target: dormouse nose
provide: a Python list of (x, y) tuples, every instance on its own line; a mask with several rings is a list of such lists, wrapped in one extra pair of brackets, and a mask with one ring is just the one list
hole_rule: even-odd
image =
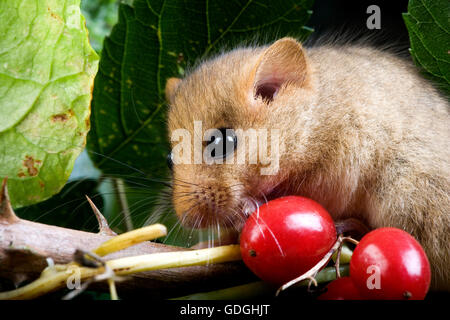
[(231, 192), (229, 188), (218, 183), (213, 182), (209, 183), (204, 183), (200, 184), (199, 183), (183, 184), (175, 184), (173, 190), (173, 201), (176, 212), (182, 223), (188, 226), (198, 228), (214, 225), (218, 223), (222, 224), (226, 223), (227, 217), (233, 202)]

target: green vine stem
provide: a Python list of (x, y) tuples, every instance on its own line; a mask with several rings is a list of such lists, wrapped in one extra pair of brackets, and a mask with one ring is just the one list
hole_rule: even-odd
[[(258, 281), (250, 283), (214, 291), (197, 293), (180, 297), (174, 298), (171, 300), (242, 300), (255, 298), (265, 296), (273, 296), (276, 290), (274, 287), (262, 281)], [(326, 267), (318, 273), (315, 278), (318, 283), (326, 283), (336, 279), (336, 271), (334, 267)], [(349, 276), (349, 264), (339, 266), (340, 270), (341, 276)], [(301, 286), (308, 286), (308, 281), (304, 281), (298, 285)]]

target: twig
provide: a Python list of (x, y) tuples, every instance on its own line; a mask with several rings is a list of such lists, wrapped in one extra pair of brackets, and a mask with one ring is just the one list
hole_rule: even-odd
[[(272, 296), (275, 290), (271, 285), (262, 281), (257, 281), (246, 284), (208, 292), (201, 292), (172, 299), (175, 300), (227, 300), (234, 299), (232, 300), (252, 299), (263, 296)], [(323, 269), (316, 275), (315, 280), (318, 283), (324, 283), (332, 281), (336, 279), (336, 276), (334, 267), (327, 267)], [(349, 274), (349, 265), (342, 265), (340, 268), (340, 273), (346, 276)], [(301, 282), (298, 286), (304, 286), (306, 282)]]
[(339, 269), (340, 263), (340, 259), (342, 248), (342, 243), (337, 250), (337, 252), (335, 264), (336, 278), (339, 279), (341, 277)]
[(120, 299), (118, 297), (116, 288), (114, 280), (111, 278), (107, 279), (110, 291), (111, 300), (116, 300)]
[(124, 183), (122, 179), (118, 178), (113, 178), (114, 182), (116, 185), (116, 193), (118, 197), (120, 205), (122, 210), (121, 211), (125, 221), (127, 231), (133, 230), (133, 225), (129, 208), (128, 201), (126, 197), (126, 192)]
[[(7, 299), (28, 299), (35, 298), (64, 286), (71, 273), (67, 271), (71, 267), (78, 267), (77, 272), (81, 280), (94, 277), (105, 272), (106, 265), (117, 275), (128, 275), (140, 272), (160, 269), (202, 265), (240, 260), (240, 247), (237, 245), (232, 245), (214, 248), (188, 251), (158, 253), (147, 255), (128, 257), (106, 261), (105, 267), (95, 268), (81, 267), (75, 264), (59, 265), (55, 266), (56, 270), (48, 273), (44, 272), (40, 278), (25, 286), (12, 291), (0, 292), (0, 300)], [(108, 274), (103, 281), (110, 276)]]
[(92, 251), (100, 256), (104, 256), (109, 254), (126, 248), (138, 243), (145, 241), (151, 240), (167, 235), (167, 229), (164, 225), (160, 224), (156, 224), (130, 231), (112, 238), (109, 240), (103, 243), (96, 249)]
[[(7, 194), (6, 181), (4, 180), (2, 189), (0, 191), (0, 278), (11, 280), (18, 288), (24, 281), (30, 282), (44, 274), (52, 274), (51, 270), (60, 270), (61, 266), (73, 261), (76, 248), (82, 248), (86, 251), (93, 251), (103, 243), (109, 240), (113, 237), (103, 232), (93, 233), (64, 228), (33, 222), (18, 218), (14, 213), (10, 205)], [(212, 290), (249, 281), (256, 278), (244, 265), (241, 261), (149, 271), (136, 274), (131, 274), (122, 281), (115, 283), (122, 296), (145, 290), (147, 297), (172, 297), (199, 291)], [(148, 241), (108, 254), (109, 260), (133, 256), (139, 256), (156, 253), (169, 252), (193, 251), (186, 248), (171, 246)], [(96, 289), (107, 289), (103, 283), (95, 283)], [(49, 259), (54, 260), (55, 268), (47, 268)], [(69, 272), (76, 264), (63, 267)], [(86, 279), (93, 275), (90, 267), (90, 274), (86, 273)], [(66, 275), (61, 275), (62, 287)]]

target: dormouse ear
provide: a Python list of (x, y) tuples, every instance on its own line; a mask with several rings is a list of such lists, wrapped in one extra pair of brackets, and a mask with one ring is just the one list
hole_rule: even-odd
[(167, 80), (165, 88), (165, 95), (166, 99), (168, 102), (172, 102), (173, 97), (176, 90), (182, 80), (181, 79), (172, 77)]
[(305, 50), (302, 48), (301, 44), (294, 39), (285, 37), (277, 41), (264, 51), (258, 62), (255, 75), (253, 90), (254, 98), (260, 96), (265, 100), (269, 102), (273, 100), (283, 84), (292, 83), (300, 87), (305, 86), (308, 78), (308, 68)]

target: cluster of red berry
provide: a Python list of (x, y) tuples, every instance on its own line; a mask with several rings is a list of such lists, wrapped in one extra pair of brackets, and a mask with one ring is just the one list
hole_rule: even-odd
[[(263, 280), (276, 285), (282, 285), (304, 274), (313, 268), (336, 248), (337, 234), (334, 222), (328, 212), (319, 204), (311, 199), (295, 196), (288, 196), (270, 201), (259, 207), (248, 219), (241, 234), (241, 251), (244, 262), (255, 274)], [(327, 291), (318, 298), (320, 299), (424, 299), (429, 289), (431, 274), (429, 262), (423, 248), (408, 232), (395, 228), (378, 228), (364, 235), (354, 250), (350, 263), (350, 276), (336, 279), (327, 286)]]

